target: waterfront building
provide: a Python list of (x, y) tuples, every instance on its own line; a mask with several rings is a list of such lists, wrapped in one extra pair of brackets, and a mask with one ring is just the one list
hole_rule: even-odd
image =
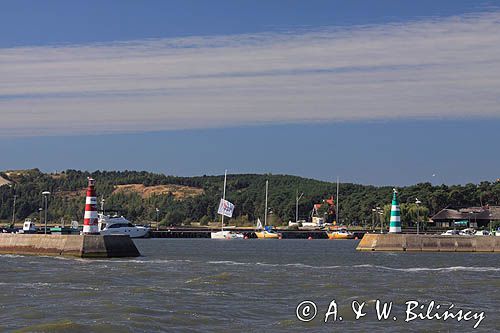
[(431, 220), (436, 223), (436, 227), (447, 228), (456, 226), (459, 227), (468, 227), (480, 229), (489, 227), (491, 222), (500, 221), (500, 206), (485, 206), (483, 207), (471, 207), (459, 209), (451, 209), (447, 208), (443, 209), (430, 218)]

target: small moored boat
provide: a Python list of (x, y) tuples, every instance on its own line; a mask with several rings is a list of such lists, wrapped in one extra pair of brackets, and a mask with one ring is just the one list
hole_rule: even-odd
[(227, 176), (227, 170), (225, 170), (224, 179), (223, 196), (221, 200), (219, 205), (218, 212), (221, 216), (221, 230), (216, 232), (212, 231), (209, 236), (213, 239), (243, 239), (244, 235), (236, 232), (228, 230), (224, 230), (224, 216), (231, 217), (234, 209), (234, 205), (225, 199)]
[(340, 229), (332, 231), (333, 232), (327, 232), (328, 238), (331, 239), (354, 239), (355, 237), (353, 233), (348, 231), (346, 228), (340, 228)]
[(272, 227), (267, 226), (263, 228), (262, 223), (258, 218), (257, 224), (256, 231), (254, 232), (257, 238), (262, 239), (281, 239), (281, 233), (279, 233), (272, 229)]
[(214, 239), (241, 239), (245, 237), (241, 234), (233, 231), (227, 230), (220, 230), (222, 231), (212, 232), (211, 233), (211, 238)]
[(281, 234), (275, 231), (271, 226), (267, 226), (268, 203), (268, 190), (269, 182), (270, 181), (266, 180), (265, 195), (265, 202), (264, 223), (264, 227), (261, 222), (260, 218), (258, 218), (256, 227), (255, 232), (254, 232), (257, 238), (262, 239), (281, 239)]
[(259, 239), (280, 239), (281, 237), (281, 235), (275, 231), (271, 229), (270, 230), (266, 230), (256, 231), (255, 234)]

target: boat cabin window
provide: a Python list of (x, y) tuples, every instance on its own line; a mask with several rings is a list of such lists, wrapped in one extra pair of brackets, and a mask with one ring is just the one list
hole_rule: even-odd
[(131, 223), (128, 223), (127, 227), (133, 227), (135, 226)]
[(116, 223), (111, 225), (107, 228), (119, 228), (128, 227), (128, 224), (124, 223)]

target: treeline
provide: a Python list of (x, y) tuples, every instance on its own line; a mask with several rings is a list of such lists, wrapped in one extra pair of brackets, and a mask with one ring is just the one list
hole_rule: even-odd
[[(14, 195), (17, 195), (16, 206), (16, 220), (22, 220), (28, 217), (34, 218), (38, 216), (39, 208), (43, 207), (41, 191), (51, 191), (48, 214), (51, 221), (57, 222), (61, 219), (82, 221), (83, 217), (85, 189), (87, 185), (87, 176), (97, 179), (96, 188), (99, 198), (105, 198), (105, 207), (107, 211), (115, 211), (138, 223), (153, 221), (158, 217), (163, 224), (170, 225), (188, 224), (193, 221), (200, 221), (204, 223), (218, 219), (217, 212), (218, 203), (222, 194), (223, 176), (176, 177), (142, 171), (98, 171), (90, 173), (76, 170), (69, 170), (56, 174), (45, 174), (36, 169), (15, 173), (0, 173), (0, 176), (13, 182), (12, 186), (5, 185), (0, 187), (0, 220), (9, 221), (12, 217)], [(336, 193), (336, 184), (327, 182), (286, 175), (270, 175), (241, 174), (228, 176), (226, 198), (236, 206), (232, 223), (253, 223), (258, 217), (263, 218), (264, 212), (265, 182), (269, 179), (269, 197), (268, 204), (271, 221), (276, 224), (285, 223), (295, 219), (295, 200), (297, 191), (304, 194), (299, 203), (299, 219), (308, 219), (314, 203), (320, 203)], [(403, 221), (414, 221), (417, 214), (424, 219), (445, 207), (456, 208), (486, 205), (500, 205), (500, 183), (482, 182), (478, 184), (432, 186), (429, 182), (398, 188)], [(344, 183), (340, 185), (340, 199), (339, 212), (340, 222), (347, 224), (369, 224), (374, 219), (379, 220), (372, 210), (377, 206), (385, 210), (385, 220), (392, 195), (392, 187), (386, 186), (380, 187)], [(142, 184), (146, 186), (177, 184), (204, 189), (201, 195), (178, 200), (170, 193), (143, 198), (139, 193), (113, 193), (115, 185)], [(418, 211), (414, 202), (417, 196), (422, 202)], [(158, 216), (155, 208), (159, 209)]]

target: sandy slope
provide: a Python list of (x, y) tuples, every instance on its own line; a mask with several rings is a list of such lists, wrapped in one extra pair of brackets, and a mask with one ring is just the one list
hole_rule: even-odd
[(0, 176), (0, 186), (7, 185), (5, 184), (10, 184), (11, 182), (7, 180)]

